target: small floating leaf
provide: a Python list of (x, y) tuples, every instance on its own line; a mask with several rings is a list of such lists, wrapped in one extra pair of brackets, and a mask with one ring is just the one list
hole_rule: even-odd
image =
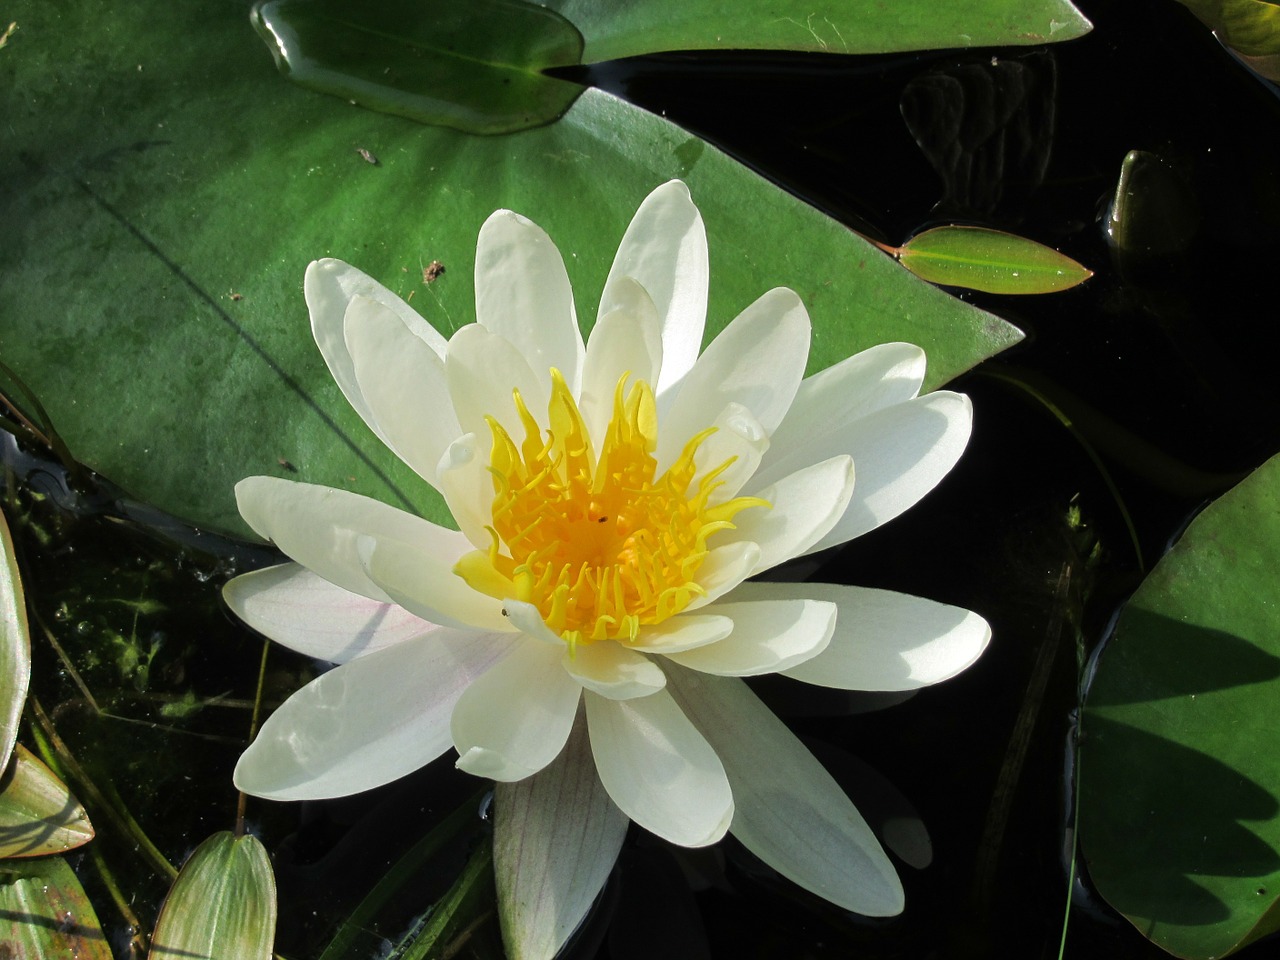
[(1280, 457), (1275, 457), (1206, 509), (1160, 562), (1127, 604), (1101, 657), (1086, 701), (1081, 746), (1081, 840), (1091, 877), (1102, 896), (1157, 945), (1181, 958), (1220, 957), (1280, 927), (1280, 752), (1270, 748), (1280, 727), (1280, 607), (1275, 596), (1275, 571), (1280, 568)]
[(30, 644), (24, 597), (19, 571), (16, 563), (12, 538), (4, 515), (0, 511), (0, 764), (7, 763), (16, 741), (17, 730), (26, 697), (30, 673)]
[(259, 841), (250, 835), (238, 838), (226, 830), (205, 840), (185, 863), (164, 902), (153, 936), (148, 960), (220, 960), (233, 957), (237, 960), (270, 960), (276, 923), (276, 892), (274, 878), (266, 852)]
[(943, 226), (928, 230), (912, 238), (897, 251), (900, 262), (914, 274), (930, 282), (1001, 294), (1030, 294), (1055, 292), (1073, 287), (1092, 276), (1092, 272), (1065, 255), (1028, 239), (993, 229), (967, 226)]
[(66, 786), (39, 760), (19, 744), (16, 748), (8, 769), (0, 779), (0, 857), (26, 857), (65, 852), (93, 839), (94, 831), (83, 808), (71, 795)]
[(1184, 251), (1192, 242), (1200, 226), (1202, 215), (1195, 191), (1175, 167), (1158, 154), (1146, 151), (1130, 150), (1123, 160), (1115, 194), (1108, 208), (1106, 219), (1106, 236), (1110, 244), (1124, 257), (1161, 257)]
[(6, 948), (10, 952), (0, 955), (18, 958), (73, 958), (80, 960), (112, 960), (112, 953), (91, 905), (75, 873), (62, 857), (46, 857), (37, 859), (0, 861), (0, 949)]
[[(560, 117), (584, 88), (543, 74), (542, 68), (578, 63), (583, 40), (574, 27), (553, 11), (516, 0), (469, 0), (464, 4), (442, 0), (388, 0), (375, 4), (335, 0), (272, 0), (254, 8), (253, 23), (274, 54), (280, 71), (302, 86), (339, 96), (378, 111), (474, 133), (504, 133), (542, 125)], [(367, 162), (378, 165), (372, 153), (363, 147), (358, 151)]]

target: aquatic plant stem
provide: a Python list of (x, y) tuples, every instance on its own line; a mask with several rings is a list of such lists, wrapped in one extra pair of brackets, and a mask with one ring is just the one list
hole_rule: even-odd
[[(270, 642), (264, 639), (260, 662), (249, 731), (247, 740), (251, 743), (256, 735), (258, 727), (261, 709)], [(237, 838), (244, 836), (244, 825), (247, 800), (247, 796), (242, 790), (238, 794), (236, 819), (234, 833)]]
[(132, 910), (111, 870), (97, 845), (90, 845), (89, 852), (91, 861), (122, 919), (133, 933), (129, 941), (133, 956), (144, 956), (148, 946), (148, 939), (137, 916)]

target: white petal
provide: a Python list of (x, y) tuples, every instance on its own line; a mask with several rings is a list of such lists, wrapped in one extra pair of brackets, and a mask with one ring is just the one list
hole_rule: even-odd
[(585, 718), (580, 714), (563, 752), (538, 774), (514, 783), (498, 783), (495, 788), (493, 856), (499, 918), (507, 954), (515, 960), (542, 960), (555, 956), (585, 916), (609, 876), (625, 836), (629, 821), (609, 798), (596, 773), (586, 729)]
[(288, 563), (239, 575), (224, 585), (222, 595), (230, 609), (250, 626), (280, 644), (305, 655), (339, 664), (442, 628), (414, 616), (398, 605), (372, 600), (332, 584), (298, 564)]
[(459, 426), (463, 432), (487, 438), (492, 434), (484, 417), (491, 416), (500, 423), (518, 446), (525, 435), (513, 398), (513, 390), (519, 390), (527, 409), (544, 429), (548, 421), (548, 403), (550, 395), (550, 377), (546, 369), (535, 374), (529, 363), (512, 343), (477, 324), (470, 324), (457, 331), (449, 342), (446, 364), (446, 375)]
[(907, 691), (937, 683), (958, 674), (978, 659), (992, 635), (986, 620), (971, 611), (918, 597), (873, 588), (815, 583), (751, 583), (741, 585), (732, 600), (808, 597), (836, 604), (838, 609), (835, 635), (826, 649), (810, 661), (785, 671), (787, 676), (820, 686), (867, 691)]
[[(492, 543), (486, 527), (491, 521), (494, 492), (492, 476), (488, 471), (489, 461), (487, 453), (477, 435), (469, 433), (449, 444), (437, 466), (435, 485), (444, 497), (450, 512), (461, 531), (476, 549), (488, 549)], [(492, 440), (486, 432), (486, 446)]]
[(358, 384), (344, 334), (345, 315), (349, 302), (356, 296), (368, 297), (390, 308), (401, 320), (410, 333), (420, 339), (443, 358), (445, 347), (445, 339), (402, 300), (382, 285), (354, 267), (336, 259), (323, 259), (311, 263), (307, 269), (304, 281), (304, 296), (309, 309), (313, 336), (336, 382), (352, 406), (381, 438), (370, 407)]
[(613, 282), (612, 289), (615, 307), (598, 320), (588, 339), (579, 406), (597, 453), (613, 412), (614, 397), (618, 382), (624, 374), (631, 374), (631, 382), (642, 380), (653, 386), (662, 364), (662, 345), (657, 310), (648, 294), (638, 282), (626, 277)]
[(431, 761), (450, 746), (449, 719), (455, 703), (466, 686), (493, 664), (511, 642), (507, 637), (443, 630), (356, 658), (324, 674), (292, 695), (266, 722), (235, 768), (234, 781), (237, 788), (254, 795), (279, 801), (345, 796), (390, 782)]
[(684, 609), (691, 612), (712, 602), (742, 583), (758, 565), (761, 554), (759, 546), (749, 540), (716, 547), (709, 551), (695, 577), (696, 581), (705, 591), (703, 595), (694, 598)]
[(755, 575), (781, 563), (810, 551), (846, 513), (855, 489), (853, 461), (847, 456), (838, 456), (796, 472), (771, 485), (752, 493), (772, 503), (771, 509), (747, 509), (735, 518), (736, 529), (722, 534), (724, 541), (747, 540), (759, 544), (761, 556), (751, 575)]
[(533, 639), (554, 647), (558, 650), (564, 650), (566, 644), (562, 637), (555, 633), (545, 624), (537, 607), (530, 603), (507, 598), (502, 601), (502, 611), (514, 626)]
[(651, 695), (665, 686), (665, 677), (660, 667), (644, 655), (625, 648), (615, 641), (602, 640), (577, 645), (572, 652), (566, 651), (563, 660), (565, 671), (585, 688), (605, 698), (620, 700)]
[(733, 622), (727, 618), (711, 615), (696, 615), (682, 614), (670, 618), (657, 625), (643, 627), (636, 641), (628, 645), (633, 649), (642, 652), (667, 654), (691, 649), (723, 639), (732, 632)]
[(816, 600), (779, 600), (775, 601), (718, 603), (709, 609), (720, 615), (730, 618), (734, 624), (733, 632), (721, 641), (686, 651), (667, 654), (669, 659), (686, 667), (706, 673), (728, 676), (752, 676), (783, 671), (819, 655), (827, 646), (836, 628), (836, 604)]
[(766, 429), (747, 408), (737, 403), (729, 403), (713, 423), (717, 431), (707, 437), (699, 447), (694, 459), (697, 470), (693, 482), (695, 488), (705, 475), (727, 463), (728, 467), (716, 477), (717, 487), (709, 500), (711, 504), (721, 503), (734, 497), (755, 473), (770, 442)]
[(707, 413), (722, 410), (729, 402), (746, 406), (769, 434), (778, 426), (791, 403), (802, 380), (809, 349), (810, 329), (808, 314), (798, 296), (787, 288), (776, 288), (766, 293), (740, 314), (708, 346), (682, 381), (661, 426), (657, 455), (659, 471), (673, 462), (688, 439), (708, 426)]
[(390, 597), (366, 575), (359, 553), (358, 540), (363, 534), (377, 538), (412, 541), (440, 556), (449, 566), (467, 549), (467, 541), (459, 534), (377, 500), (343, 490), (260, 475), (242, 480), (235, 487), (238, 508), (245, 521), (260, 535), (274, 542), (286, 555), (337, 586), (383, 602)]
[(460, 434), (444, 374), (444, 360), (423, 341), (409, 332), (401, 320), (390, 308), (367, 297), (357, 296), (348, 305), (345, 323), (345, 338), (359, 388), (370, 408), (378, 432), (392, 450), (430, 484), (435, 485), (437, 465), (446, 448)]
[(967, 396), (940, 390), (909, 401), (886, 407), (822, 436), (797, 441), (785, 458), (773, 459), (773, 448), (747, 489), (752, 492), (757, 484), (766, 484), (797, 468), (841, 453), (853, 456), (858, 482), (846, 514), (812, 549), (817, 550), (848, 541), (894, 518), (920, 500), (941, 481), (958, 460), (968, 442), (972, 425), (972, 406)]
[(582, 688), (560, 668), (560, 651), (528, 640), (517, 643), (509, 654), (468, 687), (454, 708), (451, 725), (453, 742), (459, 753), (458, 768), (474, 775), (505, 782), (523, 779), (545, 768), (562, 750), (572, 727)]
[(359, 546), (368, 575), (388, 597), (422, 619), (460, 629), (476, 629), (497, 632), (514, 632), (515, 628), (502, 614), (502, 602), (475, 591), (452, 569), (462, 554), (471, 551), (471, 545), (462, 534), (456, 534), (459, 544), (449, 550), (435, 550), (431, 544), (405, 543), (387, 539), (362, 538)]
[(712, 844), (724, 835), (733, 816), (734, 803), (722, 765), (712, 748), (664, 690), (645, 697), (629, 700), (609, 700), (588, 692), (585, 696), (592, 751), (600, 777), (612, 800), (634, 821), (664, 839), (683, 846), (696, 847)]
[(616, 291), (622, 278), (632, 277), (644, 287), (657, 307), (662, 333), (662, 369), (654, 391), (661, 393), (680, 380), (693, 365), (701, 345), (706, 313), (709, 271), (706, 237), (702, 219), (683, 182), (671, 181), (652, 191), (634, 215), (620, 244), (602, 294), (598, 317), (604, 317), (626, 299)]
[(670, 686), (674, 697), (720, 755), (733, 790), (736, 807), (732, 831), (756, 856), (801, 886), (843, 908), (869, 916), (894, 916), (902, 911), (904, 896), (897, 874), (869, 827), (840, 787), (811, 754), (739, 679), (709, 676), (673, 667)]
[(544, 376), (551, 367), (558, 368), (576, 395), (585, 351), (576, 318), (571, 286), (561, 255), (548, 235), (538, 225), (506, 209), (493, 212), (479, 231), (475, 269), (476, 319), (484, 328), (508, 340), (524, 355), (537, 376)]

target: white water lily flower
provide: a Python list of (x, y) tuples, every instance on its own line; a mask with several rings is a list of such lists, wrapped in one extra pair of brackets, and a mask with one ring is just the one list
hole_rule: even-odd
[(446, 500), (458, 532), (343, 490), (266, 477), (246, 478), (235, 489), (244, 519), (295, 562), (237, 577), (224, 590), (229, 606), (252, 627), (293, 649), (340, 665), (295, 693), (270, 717), (235, 769), (236, 786), (261, 797), (289, 800), (349, 795), (394, 780), (455, 747), (460, 769), (500, 782), (496, 844), (505, 926), (520, 928), (522, 956), (555, 952), (598, 892), (620, 844), (626, 817), (676, 844), (700, 847), (731, 833), (777, 871), (842, 907), (878, 917), (901, 911), (902, 890), (893, 867), (855, 808), (828, 774), (738, 678), (774, 672), (826, 687), (884, 691), (917, 688), (951, 677), (974, 661), (989, 640), (988, 624), (972, 612), (882, 590), (822, 584), (746, 582), (784, 561), (854, 538), (898, 515), (930, 491), (958, 460), (971, 432), (971, 406), (965, 396), (943, 390), (918, 397), (926, 360), (920, 348), (898, 342), (875, 347), (804, 380), (811, 328), (801, 298), (785, 287), (765, 292), (700, 353), (709, 281), (702, 220), (683, 183), (672, 181), (649, 194), (622, 239), (585, 346), (562, 258), (544, 231), (511, 211), (495, 212), (481, 228), (475, 269), (477, 321), (445, 339), (388, 289), (339, 260), (312, 262), (304, 286), (315, 338), (342, 392), (372, 430)]

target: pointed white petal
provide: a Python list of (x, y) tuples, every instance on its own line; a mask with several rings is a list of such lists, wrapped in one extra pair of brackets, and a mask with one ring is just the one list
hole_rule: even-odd
[(545, 376), (551, 367), (558, 368), (576, 395), (584, 354), (570, 283), (561, 255), (548, 235), (538, 225), (506, 209), (493, 212), (479, 231), (475, 269), (476, 319), (482, 326), (512, 343), (525, 357), (537, 376)]
[(224, 585), (222, 595), (229, 608), (247, 624), (270, 639), (305, 655), (339, 664), (439, 629), (396, 605), (372, 600), (334, 585), (298, 564), (288, 563), (239, 575)]
[(564, 669), (586, 689), (609, 699), (621, 700), (651, 695), (665, 686), (665, 677), (660, 667), (644, 655), (625, 648), (615, 641), (602, 640), (577, 645), (572, 652), (566, 651), (563, 660)]
[(514, 960), (543, 960), (555, 956), (586, 915), (609, 876), (626, 834), (628, 820), (609, 798), (596, 773), (586, 730), (585, 718), (580, 714), (563, 752), (538, 774), (514, 783), (495, 784), (493, 855), (499, 917), (506, 953)]
[(717, 430), (705, 439), (699, 447), (694, 459), (697, 470), (693, 482), (695, 490), (705, 475), (728, 463), (727, 467), (716, 477), (717, 487), (708, 502), (718, 504), (733, 498), (755, 473), (770, 442), (766, 429), (747, 408), (737, 403), (729, 403), (712, 424)]
[(759, 546), (751, 541), (735, 542), (712, 548), (697, 572), (696, 580), (704, 589), (704, 594), (693, 599), (685, 609), (690, 612), (711, 603), (743, 582), (759, 564), (761, 553)]
[(657, 625), (642, 627), (637, 640), (628, 646), (641, 652), (666, 654), (688, 650), (721, 640), (732, 632), (733, 622), (727, 618), (713, 615), (696, 615), (682, 614), (670, 618)]
[(609, 700), (588, 692), (585, 696), (592, 751), (602, 783), (621, 810), (641, 826), (672, 843), (692, 847), (711, 845), (724, 835), (733, 816), (734, 803), (722, 765), (711, 747), (664, 690), (635, 700)]
[(613, 311), (626, 297), (617, 292), (617, 284), (625, 277), (635, 278), (655, 302), (662, 329), (662, 369), (654, 390), (660, 394), (679, 381), (693, 365), (701, 345), (706, 313), (709, 271), (706, 237), (702, 219), (683, 182), (671, 181), (655, 189), (639, 207), (621, 242), (600, 299), (599, 318)]
[(442, 630), (357, 658), (326, 673), (292, 695), (266, 722), (235, 768), (234, 781), (238, 789), (267, 799), (296, 800), (344, 796), (388, 783), (431, 761), (450, 746), (449, 721), (453, 707), (466, 685), (490, 667), (511, 642), (509, 637)]
[(450, 565), (467, 549), (465, 537), (377, 500), (343, 490), (260, 475), (242, 480), (235, 486), (237, 504), (244, 520), (261, 536), (274, 542), (286, 555), (337, 586), (383, 602), (389, 595), (369, 579), (359, 556), (358, 541), (363, 534), (377, 538), (412, 541), (441, 556)]
[(733, 632), (721, 641), (686, 651), (667, 654), (669, 659), (691, 669), (722, 676), (753, 676), (784, 671), (819, 655), (827, 646), (836, 628), (836, 604), (816, 600), (777, 600), (775, 601), (718, 603), (709, 609), (732, 620), (734, 624)]
[(662, 343), (657, 311), (649, 295), (639, 283), (625, 276), (612, 284), (615, 307), (598, 320), (588, 339), (579, 407), (588, 430), (598, 453), (608, 423), (612, 417), (615, 392), (620, 378), (630, 373), (630, 384), (640, 379), (653, 386), (662, 364)]
[(659, 471), (673, 462), (688, 439), (708, 426), (708, 412), (722, 410), (729, 402), (745, 406), (770, 434), (782, 420), (801, 383), (809, 351), (810, 321), (802, 302), (792, 290), (777, 287), (763, 295), (736, 318), (710, 343), (680, 384), (662, 424), (657, 454)]
[(459, 754), (458, 768), (474, 775), (505, 782), (523, 779), (541, 770), (562, 751), (577, 713), (581, 687), (561, 669), (559, 650), (525, 640), (513, 646), (510, 653), (469, 686), (454, 707), (451, 725), (453, 742)]
[[(488, 454), (475, 434), (468, 433), (452, 442), (445, 450), (438, 463), (434, 484), (444, 497), (449, 510), (460, 530), (477, 549), (488, 549), (492, 543), (486, 528), (490, 522), (494, 497), (493, 477), (488, 470), (489, 463)], [(486, 432), (486, 441), (491, 442)]]
[(736, 529), (721, 535), (724, 541), (744, 540), (758, 543), (762, 554), (751, 575), (755, 575), (811, 550), (845, 514), (855, 490), (853, 461), (847, 456), (838, 456), (798, 471), (754, 493), (772, 504), (771, 509), (748, 509), (735, 518)]
[(358, 545), (368, 576), (392, 600), (422, 619), (460, 629), (474, 629), (498, 632), (514, 632), (515, 628), (502, 614), (502, 602), (475, 591), (452, 570), (456, 561), (472, 547), (463, 535), (456, 533), (457, 541), (449, 550), (434, 550), (431, 544), (403, 543), (388, 539), (362, 538)]
[(811, 660), (783, 672), (790, 677), (820, 686), (867, 691), (907, 691), (937, 683), (960, 673), (978, 659), (991, 637), (990, 627), (984, 619), (971, 611), (922, 598), (874, 588), (816, 583), (751, 583), (744, 584), (734, 593), (732, 600), (772, 600), (803, 597), (834, 603), (838, 609), (835, 635), (825, 650)]
[(670, 685), (674, 698), (707, 738), (721, 758), (733, 789), (736, 807), (732, 831), (756, 856), (801, 886), (843, 908), (869, 916), (892, 916), (901, 912), (904, 899), (900, 881), (875, 836), (846, 795), (816, 759), (740, 680), (710, 676), (672, 667)]
[(528, 410), (541, 426), (547, 426), (550, 379), (548, 370), (535, 372), (517, 348), (504, 338), (490, 332), (478, 324), (470, 324), (457, 331), (449, 342), (445, 367), (449, 389), (461, 431), (485, 438), (492, 436), (485, 417), (491, 416), (500, 423), (518, 445), (525, 436), (513, 397), (513, 391), (518, 389)]
[(427, 482), (435, 486), (437, 464), (448, 445), (461, 433), (454, 415), (441, 357), (420, 339), (409, 332), (399, 317), (387, 306), (369, 298), (358, 295), (350, 300), (345, 319), (345, 339), (359, 388), (372, 413), (377, 430), (393, 451)]
[(503, 614), (509, 619), (513, 626), (532, 638), (562, 651), (566, 645), (564, 640), (547, 626), (536, 606), (531, 603), (507, 598), (502, 601)]

